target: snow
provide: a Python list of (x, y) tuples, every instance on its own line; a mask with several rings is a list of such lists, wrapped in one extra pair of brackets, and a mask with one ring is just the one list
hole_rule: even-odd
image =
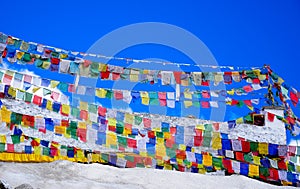
[(191, 173), (185, 173), (173, 171), (139, 168), (126, 169), (118, 168), (106, 165), (96, 164), (82, 164), (65, 161), (58, 161), (50, 163), (0, 163), (0, 179), (5, 180), (11, 187), (15, 187), (25, 183), (31, 184), (34, 188), (53, 189), (65, 188), (80, 189), (86, 188), (93, 189), (111, 188), (112, 189), (122, 188), (127, 189), (147, 189), (158, 188), (162, 189), (167, 188), (199, 188), (208, 189), (213, 188), (250, 189), (254, 188), (258, 189), (285, 188), (293, 188), (291, 187), (281, 187), (268, 184), (239, 175), (227, 176), (204, 175)]

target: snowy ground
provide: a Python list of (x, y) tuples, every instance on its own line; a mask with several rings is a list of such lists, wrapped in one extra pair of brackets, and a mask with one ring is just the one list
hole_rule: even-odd
[(241, 189), (250, 189), (293, 188), (291, 187), (280, 187), (261, 182), (242, 176), (232, 175), (234, 176), (216, 176), (187, 173), (183, 173), (175, 171), (168, 171), (142, 168), (126, 169), (122, 169), (106, 165), (96, 164), (81, 164), (64, 161), (58, 161), (50, 163), (8, 163), (0, 162), (0, 180), (5, 180), (11, 187), (15, 187), (25, 183), (31, 184), (34, 188), (47, 189), (57, 189), (61, 188), (84, 189), (86, 188), (91, 189), (100, 189), (104, 188), (115, 189), (123, 188), (128, 189), (146, 189), (155, 188), (166, 189), (164, 188), (183, 189), (197, 188), (206, 189), (220, 188)]

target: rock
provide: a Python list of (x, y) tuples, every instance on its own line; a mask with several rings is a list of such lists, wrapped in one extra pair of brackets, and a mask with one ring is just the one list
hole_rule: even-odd
[(0, 181), (0, 189), (11, 189), (11, 188), (8, 183), (5, 182), (7, 181), (1, 180)]
[(14, 188), (17, 189), (33, 189), (33, 187), (29, 184), (22, 184), (16, 187)]

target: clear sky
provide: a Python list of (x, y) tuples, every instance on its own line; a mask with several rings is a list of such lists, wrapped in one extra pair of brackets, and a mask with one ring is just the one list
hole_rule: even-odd
[[(0, 31), (19, 38), (69, 50), (85, 52), (97, 40), (106, 34), (120, 27), (141, 22), (161, 22), (175, 25), (191, 32), (205, 43), (216, 59), (219, 65), (248, 66), (262, 66), (267, 63), (289, 84), (300, 90), (300, 84), (297, 77), (300, 66), (300, 1), (296, 0), (281, 1), (277, 0), (266, 0), (224, 1), (220, 0), (212, 1), (160, 1), (156, 0), (148, 1), (93, 1), (89, 0), (81, 1), (64, 1), (60, 0), (44, 1), (31, 0), (23, 1), (1, 1), (1, 20)], [(176, 62), (190, 62), (191, 60), (181, 53), (177, 52), (172, 49), (157, 45), (142, 45), (129, 48), (119, 53), (118, 56), (140, 59), (154, 57)]]

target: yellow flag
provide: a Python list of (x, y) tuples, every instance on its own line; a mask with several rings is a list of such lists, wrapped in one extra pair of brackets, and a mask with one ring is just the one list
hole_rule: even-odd
[(230, 95), (234, 95), (234, 91), (235, 93), (234, 89), (231, 90), (226, 92)]
[(203, 165), (206, 166), (212, 166), (212, 156), (208, 155), (203, 155)]
[(46, 105), (46, 109), (51, 110), (52, 110), (52, 102), (48, 100)]
[(6, 143), (6, 136), (4, 135), (0, 135), (0, 143)]
[(266, 80), (266, 75), (264, 74), (262, 74), (258, 76), (259, 80), (263, 81)]
[(130, 74), (130, 81), (133, 82), (137, 82), (138, 80), (138, 76), (140, 75), (134, 74)]
[(40, 89), (40, 87), (34, 87), (32, 90), (33, 94), (34, 93)]
[(221, 138), (217, 137), (213, 138), (212, 139), (212, 148), (215, 150), (223, 149), (222, 148)]
[(127, 113), (125, 115), (125, 123), (132, 124), (134, 119), (134, 115)]
[(34, 154), (37, 155), (41, 155), (41, 149), (43, 149), (39, 146), (35, 146), (34, 149)]
[(173, 166), (169, 164), (165, 164), (164, 166), (164, 170), (172, 170), (173, 168)]
[(11, 111), (7, 110), (6, 107), (3, 107), (1, 111), (2, 121), (8, 123), (10, 123), (11, 119)]
[(157, 144), (164, 144), (164, 138), (157, 138), (156, 140)]
[(106, 143), (107, 146), (114, 145), (118, 144), (117, 143), (117, 135), (115, 133), (111, 132), (107, 132)]
[(170, 139), (171, 137), (171, 133), (167, 132), (164, 132), (164, 139)]
[(60, 53), (60, 58), (62, 59), (66, 59), (68, 56), (68, 54)]
[(278, 83), (280, 84), (284, 83), (284, 81), (280, 76), (278, 79)]
[(80, 110), (88, 110), (88, 104), (89, 103), (85, 102), (80, 101)]
[(108, 118), (108, 125), (112, 126), (116, 126), (116, 124), (117, 122), (115, 118)]
[(165, 157), (166, 155), (166, 149), (164, 145), (165, 144), (160, 144), (162, 143), (156, 145), (156, 155), (161, 157)]
[(62, 113), (68, 115), (69, 115), (70, 111), (70, 106), (65, 104), (62, 104)]
[(82, 150), (77, 150), (77, 154), (76, 154), (78, 159), (83, 159), (84, 158), (84, 154)]
[(78, 122), (78, 128), (86, 129), (87, 127), (85, 122)]
[(12, 96), (12, 97), (16, 97), (16, 89), (12, 87), (9, 87), (8, 94)]
[(62, 126), (55, 126), (55, 132), (56, 134), (60, 134), (64, 135), (66, 132), (66, 127)]
[(142, 97), (142, 104), (145, 105), (149, 105), (149, 98), (145, 97)]
[(255, 69), (253, 70), (252, 70), (255, 75), (259, 76), (260, 74), (260, 70), (259, 69)]
[(20, 142), (24, 142), (25, 140), (25, 139), (24, 135), (21, 135), (20, 138)]
[(191, 101), (184, 101), (184, 104), (185, 108), (188, 108), (192, 106), (193, 104), (193, 102)]
[(105, 72), (107, 68), (107, 65), (105, 64), (99, 64), (99, 68), (98, 68), (100, 72)]
[(183, 164), (183, 160), (178, 158), (176, 158), (176, 160), (177, 164), (182, 165)]
[(203, 124), (199, 124), (201, 125), (196, 125), (196, 129), (205, 130), (205, 128)]
[(252, 106), (248, 106), (247, 104), (247, 106), (252, 112), (254, 109), (254, 107)]
[(19, 52), (21, 51), (17, 52), (17, 59), (20, 60), (21, 60), (23, 56), (25, 53), (23, 52)]
[(189, 91), (185, 91), (184, 94), (184, 98), (188, 99), (192, 99), (192, 93)]
[(296, 165), (296, 172), (298, 172), (299, 174), (300, 170), (300, 165)]
[(96, 96), (100, 98), (105, 98), (107, 93), (107, 90), (103, 89), (98, 89), (97, 87), (96, 92)]
[(59, 83), (59, 81), (57, 81), (51, 80), (50, 83), (50, 88), (56, 88)]
[(117, 153), (117, 157), (120, 158), (124, 159), (126, 155), (121, 153)]
[(249, 167), (249, 174), (248, 174), (250, 177), (259, 176), (259, 166), (257, 165), (250, 164)]
[(236, 124), (242, 124), (244, 121), (242, 116), (240, 119), (239, 117), (236, 121)]
[(256, 156), (253, 156), (253, 163), (256, 165), (261, 165), (260, 162), (260, 157)]
[(179, 149), (185, 151), (186, 149), (186, 145), (182, 144), (179, 144)]
[(100, 154), (92, 154), (92, 161), (95, 162), (99, 162), (100, 158)]
[(258, 146), (259, 153), (263, 155), (268, 155), (268, 143), (259, 143)]
[(43, 61), (42, 68), (45, 69), (49, 69), (51, 63), (47, 61)]
[(156, 161), (157, 165), (162, 166), (164, 165), (164, 161), (162, 159), (158, 159), (157, 157), (157, 163)]

